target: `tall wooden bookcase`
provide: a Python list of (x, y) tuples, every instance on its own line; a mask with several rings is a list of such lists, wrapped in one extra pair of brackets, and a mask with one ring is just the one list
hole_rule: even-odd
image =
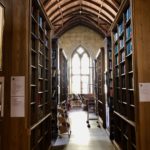
[[(51, 81), (50, 83), (51, 75), (51, 51), (50, 47), (51, 35), (51, 25), (45, 12), (43, 6), (39, 0), (28, 0), (24, 1), (16, 0), (6, 0), (4, 1), (6, 20), (5, 24), (6, 28), (4, 34), (5, 34), (4, 55), (5, 53), (3, 60), (5, 64), (3, 70), (4, 71), (2, 75), (5, 79), (5, 84), (4, 95), (5, 99), (4, 112), (3, 133), (2, 150), (21, 150), (34, 150), (49, 149), (51, 145), (51, 99), (50, 95), (51, 89)], [(24, 94), (22, 97), (18, 96), (14, 97), (11, 93), (11, 91), (17, 89), (18, 82), (22, 89)], [(15, 85), (13, 81), (15, 78), (17, 84)], [(19, 80), (21, 76), (24, 80)], [(13, 112), (15, 107), (16, 113)], [(22, 112), (23, 111), (22, 115), (18, 112)]]
[(103, 127), (106, 128), (106, 116), (105, 112), (106, 114), (105, 107), (105, 101), (104, 86), (104, 73), (105, 67), (104, 69), (105, 61), (104, 52), (104, 48), (101, 48), (98, 53), (96, 57), (95, 65), (96, 69), (95, 68), (96, 72), (96, 79), (97, 77), (96, 82), (97, 80), (96, 89), (96, 95), (97, 103), (96, 101), (97, 105), (97, 112), (99, 116), (102, 121)]
[[(148, 117), (148, 113), (150, 113), (150, 105), (148, 95), (143, 92), (142, 90), (145, 85), (145, 90), (150, 92), (148, 87), (150, 80), (150, 72), (148, 68), (150, 64), (150, 59), (149, 61), (150, 53), (148, 49), (150, 48), (148, 33), (150, 33), (149, 29), (150, 23), (150, 17), (147, 16), (149, 8), (150, 3), (149, 1), (143, 2), (139, 0), (124, 0), (114, 22), (111, 27), (112, 32), (113, 58), (113, 64), (114, 86), (113, 85), (114, 93), (114, 109), (115, 137), (115, 141), (120, 148), (124, 150), (139, 150), (150, 149), (150, 143), (148, 142), (150, 138), (150, 130), (146, 128), (150, 125), (150, 120)], [(144, 94), (144, 97), (142, 95)]]
[(60, 75), (60, 102), (65, 102), (67, 101), (68, 93), (68, 80), (67, 76), (68, 78), (67, 73), (67, 58), (65, 53), (62, 48), (61, 50), (60, 48), (59, 55), (59, 59), (60, 65), (59, 63)]
[(57, 107), (59, 99), (58, 98), (58, 49), (59, 51), (58, 43), (58, 39), (56, 38), (54, 39), (52, 39), (52, 95), (51, 93), (52, 97), (52, 107), (51, 105), (52, 113), (52, 139), (53, 141), (56, 140), (58, 134), (57, 123)]
[(109, 128), (108, 127), (110, 139), (113, 140), (114, 138), (114, 118), (113, 114), (114, 108), (113, 93), (113, 71), (112, 56), (112, 46), (111, 37), (106, 37), (104, 41), (105, 41), (105, 50), (106, 54), (105, 52), (106, 58), (105, 56), (106, 60), (105, 62), (106, 68), (105, 66), (106, 72), (106, 79), (107, 91), (106, 95), (107, 99), (107, 104), (106, 109), (108, 109), (107, 115), (106, 116)]
[(0, 42), (1, 55), (0, 68), (1, 68), (0, 73), (0, 149), (2, 149), (3, 135), (3, 124), (4, 118), (3, 119), (4, 112), (3, 114), (4, 102), (4, 93), (3, 95), (4, 89), (4, 78), (2, 77), (3, 75), (3, 66), (2, 68), (3, 64), (2, 60), (3, 58), (3, 54), (4, 36), (3, 32), (4, 34), (4, 26), (2, 26), (3, 21), (5, 21), (3, 17), (4, 17), (5, 11), (4, 1), (2, 0), (0, 0), (0, 8), (2, 12), (2, 16), (0, 22), (1, 20), (1, 25), (0, 29), (1, 31), (0, 35), (1, 33), (0, 37), (1, 35)]
[(114, 81), (114, 111), (115, 133), (115, 140), (120, 147), (125, 150), (126, 149), (136, 149), (136, 136), (135, 111), (135, 107), (136, 107), (134, 99), (134, 78), (135, 74), (133, 66), (133, 58), (133, 50), (134, 52), (132, 45), (133, 45), (132, 36), (132, 23), (131, 10), (131, 6), (128, 2), (124, 7), (121, 14), (113, 28), (113, 59)]
[(32, 0), (31, 3), (31, 45), (30, 49), (31, 49), (29, 54), (30, 56), (30, 78), (29, 76), (30, 84), (30, 89), (29, 93), (30, 97), (30, 105), (29, 107), (30, 111), (29, 115), (31, 128), (30, 126), (31, 133), (30, 140), (30, 149), (48, 149), (51, 143), (51, 100), (50, 96), (51, 92), (50, 87), (51, 81), (50, 83), (51, 73), (51, 66), (50, 68), (51, 63), (50, 56), (51, 58), (50, 39), (50, 33), (51, 29), (44, 12), (42, 8), (41, 9), (41, 5), (40, 1), (34, 0)]

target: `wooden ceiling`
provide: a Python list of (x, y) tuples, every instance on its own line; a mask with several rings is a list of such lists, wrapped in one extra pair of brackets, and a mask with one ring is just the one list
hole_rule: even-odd
[(84, 25), (106, 36), (109, 34), (109, 30), (110, 26), (114, 19), (118, 11), (121, 1), (122, 0), (42, 0), (43, 5), (49, 19), (53, 26), (55, 36), (60, 36), (65, 32), (70, 29), (78, 25)]

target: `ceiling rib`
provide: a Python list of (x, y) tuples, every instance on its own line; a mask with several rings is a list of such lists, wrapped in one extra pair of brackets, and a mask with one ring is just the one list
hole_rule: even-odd
[(57, 30), (56, 32), (56, 36), (58, 36), (58, 37), (70, 29), (78, 25), (83, 25), (92, 29), (99, 33), (103, 36), (105, 36), (105, 33), (101, 30), (103, 29), (100, 29), (96, 27), (95, 27), (92, 25), (86, 20), (84, 20), (80, 18), (80, 20), (75, 21), (74, 19), (65, 25), (63, 29), (62, 28)]
[[(86, 5), (82, 5), (82, 10), (84, 10), (84, 9), (90, 12), (90, 13), (98, 15), (98, 10), (96, 10), (92, 8), (91, 7)], [(63, 11), (64, 14), (65, 12), (73, 9), (78, 9), (79, 7), (79, 5), (75, 5), (71, 7), (70, 7)], [(110, 23), (113, 21), (103, 13), (100, 14), (104, 17), (102, 18), (105, 18), (106, 21)], [(53, 24), (53, 20), (54, 22), (56, 18), (60, 17), (58, 12), (55, 16), (52, 17), (54, 18), (50, 18), (50, 16), (48, 16), (52, 22)]]
[(89, 27), (99, 32), (104, 35), (108, 34), (109, 28), (115, 17), (119, 9), (120, 4), (122, 0), (42, 0), (46, 12), (51, 22), (54, 27), (54, 32), (56, 35), (60, 35), (69, 29), (76, 25), (80, 25), (81, 24)]
[[(88, 5), (92, 5), (91, 6), (87, 6), (92, 8), (94, 7), (90, 7), (93, 5), (97, 6), (98, 8), (99, 6), (100, 5), (95, 2), (92, 3), (90, 0), (86, 0), (84, 1), (90, 4)], [(103, 7), (103, 10), (108, 13), (108, 14), (114, 18), (115, 16), (115, 14), (114, 14), (109, 10), (107, 8)], [(58, 8), (57, 8), (52, 11), (50, 12), (52, 13), (48, 13), (48, 9), (47, 12), (48, 16), (51, 17), (58, 11)], [(68, 5), (70, 4), (70, 0), (69, 2), (63, 4), (61, 7), (64, 8)], [(69, 7), (71, 8), (73, 6), (75, 6), (73, 5), (71, 6)], [(81, 8), (81, 3), (80, 5), (80, 10)], [(97, 11), (99, 10), (94, 9)], [(76, 1), (78, 0), (74, 0)], [(102, 9), (102, 8), (101, 7), (101, 9)]]
[(62, 10), (60, 5), (59, 0), (57, 0), (57, 6), (58, 6), (61, 17), (62, 27), (63, 25), (63, 15)]
[[(77, 9), (79, 10), (75, 10), (70, 13), (71, 12), (66, 13), (64, 16), (64, 18), (74, 15), (74, 14), (79, 15), (79, 11), (81, 10)], [(90, 16), (94, 18), (97, 18), (97, 15), (90, 13), (89, 11), (83, 10), (82, 12), (83, 16), (84, 14), (88, 14)], [(104, 19), (100, 17), (101, 18), (99, 18), (101, 22), (105, 22), (105, 23), (110, 25), (110, 24), (108, 21), (107, 23), (105, 19), (104, 21)], [(54, 25), (61, 20), (59, 19), (61, 18), (58, 18), (54, 21), (53, 22)]]

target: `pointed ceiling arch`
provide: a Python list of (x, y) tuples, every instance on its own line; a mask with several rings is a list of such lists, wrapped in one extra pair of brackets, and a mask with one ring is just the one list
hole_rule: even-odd
[(109, 30), (110, 26), (114, 19), (117, 13), (122, 0), (42, 0), (43, 2), (44, 7), (48, 17), (52, 24), (54, 28), (55, 37), (55, 35), (60, 36), (70, 28), (75, 27), (73, 26), (84, 24), (85, 26), (89, 26), (90, 28), (95, 30), (104, 35), (104, 36), (109, 34)]

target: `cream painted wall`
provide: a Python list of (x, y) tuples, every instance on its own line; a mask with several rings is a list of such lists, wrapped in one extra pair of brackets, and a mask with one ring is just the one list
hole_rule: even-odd
[(81, 45), (83, 47), (87, 50), (93, 59), (95, 58), (96, 54), (97, 53), (99, 48), (104, 47), (104, 39), (101, 35), (94, 31), (89, 28), (88, 28), (84, 26), (77, 26), (62, 35), (59, 39), (59, 47), (63, 49), (65, 52), (68, 58), (69, 59), (70, 59), (73, 51)]

